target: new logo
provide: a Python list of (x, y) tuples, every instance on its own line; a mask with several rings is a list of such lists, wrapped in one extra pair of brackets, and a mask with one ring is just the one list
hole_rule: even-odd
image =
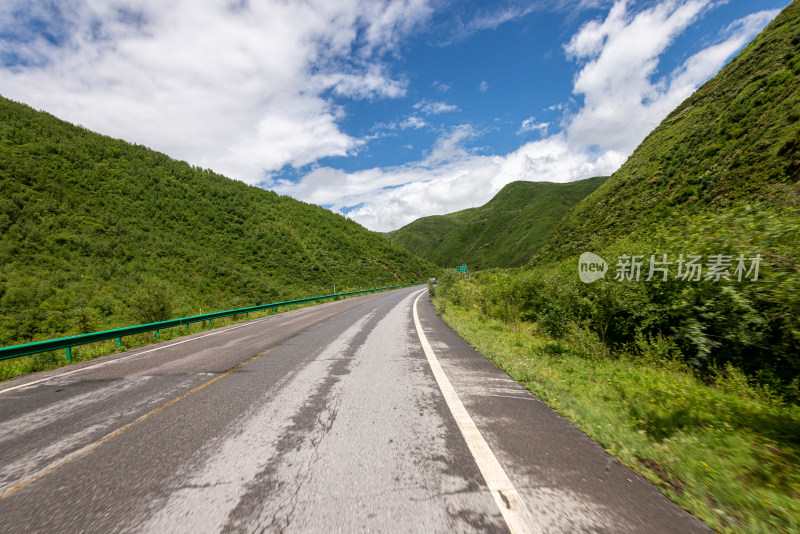
[(579, 259), (579, 276), (581, 281), (585, 283), (591, 283), (600, 279), (603, 278), (608, 270), (608, 264), (602, 257), (590, 252), (583, 252)]

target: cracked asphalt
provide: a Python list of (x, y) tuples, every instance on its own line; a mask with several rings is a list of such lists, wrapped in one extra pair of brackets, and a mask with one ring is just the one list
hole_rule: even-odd
[[(411, 307), (423, 288), (415, 287), (304, 308), (0, 384), (0, 532), (505, 532), (509, 529), (436, 382), (414, 326)], [(530, 512), (530, 532), (710, 532), (677, 507), (461, 341), (434, 312), (426, 293), (417, 303), (421, 325), (451, 384)]]

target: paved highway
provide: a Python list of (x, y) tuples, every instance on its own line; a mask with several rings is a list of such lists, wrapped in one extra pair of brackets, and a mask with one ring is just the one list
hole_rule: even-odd
[(255, 320), (0, 384), (0, 531), (7, 532), (558, 532), (710, 532), (465, 344), (437, 317), (423, 288), (416, 287), (325, 304)]

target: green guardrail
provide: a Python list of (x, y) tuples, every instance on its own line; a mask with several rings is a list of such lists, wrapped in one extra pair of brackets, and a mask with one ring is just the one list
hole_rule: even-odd
[(394, 286), (326, 295), (273, 303), (232, 310), (222, 311), (188, 317), (85, 334), (0, 348), (0, 360), (8, 359), (61, 349), (65, 349), (67, 361), (72, 362), (71, 351), (72, 347), (116, 338), (118, 348), (122, 337), (148, 332), (155, 331), (157, 340), (160, 330), (170, 328), (184, 326), (188, 329), (189, 324), (207, 321), (224, 317), (243, 314), (246, 316), (251, 312), (269, 309), (275, 311), (280, 307), (290, 306), (294, 309), (297, 304), (320, 301), (324, 303), (326, 299), (336, 300), (341, 297), (356, 296), (383, 291), (408, 287), (421, 284), (406, 284)]

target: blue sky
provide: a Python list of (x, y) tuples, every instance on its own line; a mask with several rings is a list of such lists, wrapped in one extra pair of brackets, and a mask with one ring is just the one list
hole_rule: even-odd
[(145, 145), (196, 165), (338, 211), (377, 231), (393, 230), (417, 218), (483, 204), (510, 180), (568, 181), (612, 173), (668, 112), (712, 76), (788, 4), (785, 0), (668, 0), (658, 1), (550, 0), (485, 2), (433, 0), (315, 0), (288, 2), (273, 0), (162, 1), (66, 0), (5, 0), (0, 7), (0, 94), (99, 132)]

